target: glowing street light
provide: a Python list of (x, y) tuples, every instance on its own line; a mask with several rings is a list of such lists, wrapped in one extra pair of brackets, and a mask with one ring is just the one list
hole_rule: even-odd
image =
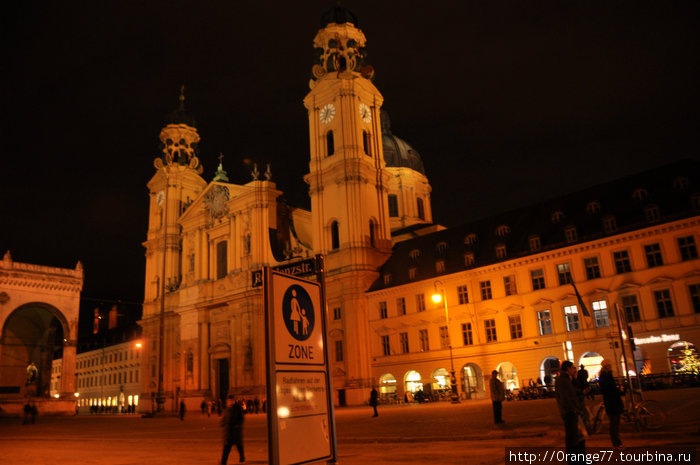
[[(435, 292), (432, 296), (432, 300), (438, 305), (442, 300), (444, 306), (447, 328), (447, 333), (449, 349), (451, 369), (450, 373), (451, 389), (451, 402), (455, 404), (460, 402), (457, 390), (456, 377), (455, 373), (453, 355), (450, 331), (450, 322), (445, 289), (443, 283), (439, 280), (434, 283)], [(437, 288), (439, 284), (440, 289)]]

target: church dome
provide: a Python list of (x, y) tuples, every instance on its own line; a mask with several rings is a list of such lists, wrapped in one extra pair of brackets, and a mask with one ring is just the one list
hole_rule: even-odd
[(406, 142), (400, 138), (392, 134), (390, 128), (390, 120), (387, 113), (382, 110), (381, 114), (382, 140), (384, 155), (384, 159), (387, 167), (406, 167), (425, 174), (422, 160), (419, 153), (415, 150)]
[(341, 24), (348, 23), (352, 23), (355, 27), (359, 27), (358, 24), (357, 17), (351, 12), (347, 8), (341, 7), (338, 1), (336, 5), (329, 10), (324, 13), (321, 18), (321, 28), (325, 28), (328, 24), (332, 23)]

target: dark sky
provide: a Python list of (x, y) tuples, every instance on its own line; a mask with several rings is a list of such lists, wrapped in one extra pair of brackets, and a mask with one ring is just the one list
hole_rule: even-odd
[[(302, 177), (308, 170), (308, 127), (302, 100), (307, 92), (313, 55), (312, 40), (330, 0), (300, 2), (129, 0), (77, 2), (12, 2), (1, 31), (3, 49), (0, 193), (0, 254), (9, 249), (17, 261), (71, 268), (80, 259), (85, 267), (85, 298), (143, 300), (144, 250), (148, 199), (146, 185), (152, 174), (165, 115), (176, 107), (180, 84), (186, 85), (187, 106), (198, 122), (205, 179), (212, 179), (220, 151), (232, 182), (242, 183), (251, 180), (244, 159), (272, 163), (273, 178), (292, 204), (307, 206), (309, 197)], [(422, 155), (433, 192), (434, 219), (449, 226), (685, 158), (698, 158), (700, 5), (697, 1), (572, 1), (552, 0), (431, 2), (348, 0), (343, 3), (355, 13), (368, 40), (369, 60), (376, 70), (375, 84), (384, 96), (394, 133), (408, 142)]]

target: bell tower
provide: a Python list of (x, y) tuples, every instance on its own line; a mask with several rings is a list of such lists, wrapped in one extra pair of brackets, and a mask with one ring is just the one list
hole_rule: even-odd
[[(339, 390), (338, 396), (350, 404), (361, 403), (366, 399), (373, 382), (370, 367), (371, 361), (367, 305), (365, 292), (378, 277), (378, 269), (389, 257), (391, 249), (387, 193), (389, 174), (386, 170), (383, 154), (380, 114), (383, 97), (371, 81), (374, 71), (366, 62), (365, 36), (358, 26), (357, 18), (345, 8), (336, 6), (323, 15), (320, 28), (313, 41), (316, 52), (316, 62), (313, 66), (309, 92), (303, 101), (309, 115), (310, 157), (309, 173), (304, 178), (309, 186), (315, 251), (326, 256), (328, 307), (340, 308), (341, 322), (329, 329), (334, 387)], [(333, 348), (343, 353), (333, 356)]]
[(178, 108), (167, 116), (167, 123), (160, 133), (162, 154), (154, 160), (155, 173), (148, 184), (150, 200), (147, 239), (143, 244), (146, 249), (146, 271), (144, 316), (146, 316), (148, 304), (159, 299), (163, 283), (166, 293), (178, 288), (181, 277), (181, 253), (179, 217), (205, 187), (206, 183), (200, 175), (203, 169), (197, 156), (200, 137), (195, 126), (194, 120), (185, 108), (184, 88), (180, 95)]

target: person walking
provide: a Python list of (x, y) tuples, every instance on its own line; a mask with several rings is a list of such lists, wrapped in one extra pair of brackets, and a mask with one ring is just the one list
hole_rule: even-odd
[(185, 416), (186, 408), (184, 400), (181, 400), (179, 406), (179, 417), (181, 421), (183, 421)]
[[(575, 365), (570, 361), (564, 361), (561, 365), (561, 371), (555, 382), (555, 391), (558, 407), (562, 418), (564, 422), (566, 450), (568, 454), (578, 454), (585, 453), (585, 439), (579, 435), (579, 415), (583, 412), (583, 407), (575, 389), (573, 381), (575, 379), (577, 372)], [(570, 460), (569, 463), (577, 463)]]
[(505, 423), (502, 419), (502, 403), (505, 399), (505, 390), (504, 385), (498, 378), (498, 371), (494, 370), (492, 372), (492, 377), (489, 383), (491, 397), (493, 409), (494, 423), (499, 424)]
[(374, 413), (373, 417), (377, 417), (378, 415), (377, 409), (378, 401), (378, 392), (375, 387), (373, 387), (370, 394), (370, 398), (369, 405), (373, 407), (374, 411)]
[(603, 399), (605, 410), (609, 420), (609, 431), (611, 442), (614, 447), (621, 448), (622, 444), (619, 434), (620, 416), (624, 409), (622, 398), (622, 393), (618, 387), (613, 376), (612, 369), (612, 363), (606, 359), (601, 362), (601, 369), (599, 375), (599, 384)]
[(244, 419), (244, 414), (240, 403), (235, 401), (234, 396), (229, 396), (227, 403), (227, 407), (222, 422), (224, 434), (224, 443), (221, 460), (221, 465), (227, 465), (228, 457), (233, 445), (236, 445), (239, 455), (239, 460), (241, 464), (245, 461), (242, 430)]

